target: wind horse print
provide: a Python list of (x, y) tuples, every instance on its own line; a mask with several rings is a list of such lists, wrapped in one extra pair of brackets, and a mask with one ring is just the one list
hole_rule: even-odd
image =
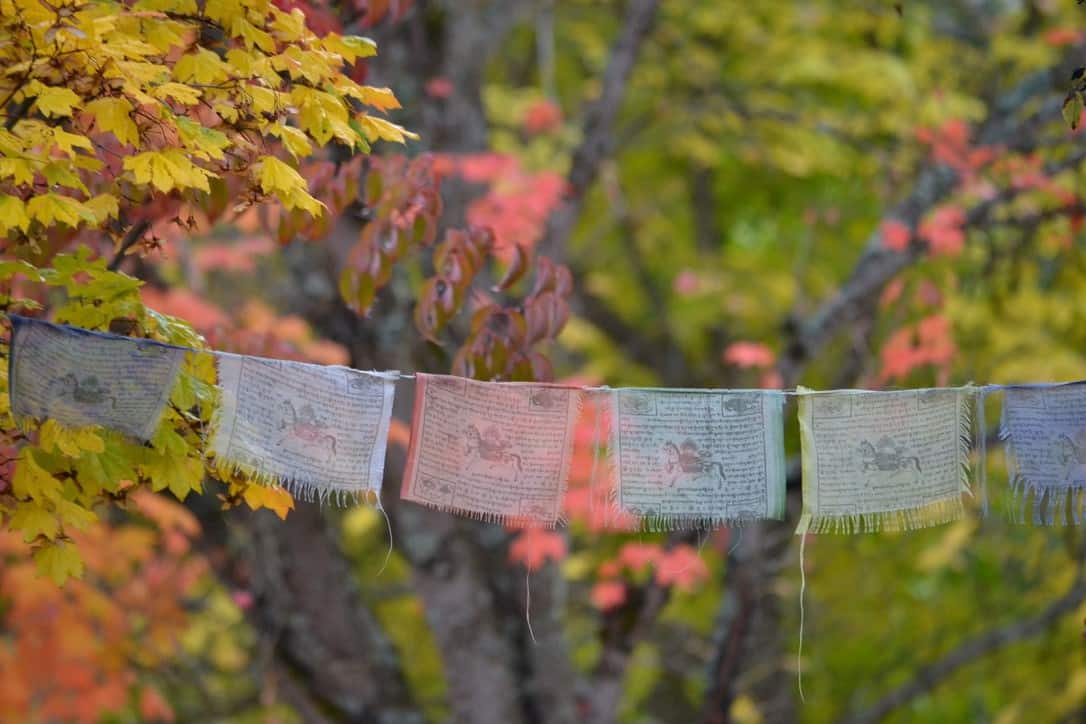
[(401, 497), (416, 503), (482, 520), (511, 524), (554, 526), (561, 519), (563, 498), (573, 453), (575, 424), (580, 410), (582, 391), (574, 387), (529, 383), (490, 383), (440, 375), (418, 374), (410, 447)]
[(613, 390), (612, 420), (609, 450), (615, 477), (616, 505), (621, 512), (636, 517), (646, 529), (668, 529), (742, 523), (760, 519), (780, 519), (783, 515), (785, 485), (782, 414), (784, 394), (771, 391), (687, 390), (628, 388)]
[(1006, 443), (1005, 449), (1012, 492), (1012, 517), (1017, 521), (1031, 520), (1036, 524), (1081, 524), (1086, 514), (1086, 391), (1086, 384), (1071, 383), (1059, 385), (1010, 386), (1005, 388), (1001, 434)]
[(315, 365), (217, 353), (218, 385), (221, 399), (215, 420), (210, 448), (213, 465), (224, 471), (239, 470), (268, 484), (283, 485), (293, 493), (309, 499), (334, 497), (339, 499), (380, 490), (393, 399), (395, 374), (368, 373), (343, 367)]
[(51, 419), (68, 428), (97, 426), (118, 431), (145, 442), (153, 436), (172, 389), (186, 350), (151, 341), (57, 325), (43, 321), (11, 315), (13, 327), (10, 391), (13, 414), (24, 424)]
[(861, 391), (817, 392), (800, 389), (799, 413), (803, 463), (803, 510), (797, 532), (851, 532), (910, 529), (948, 522), (961, 516), (964, 510), (962, 495), (969, 493), (972, 441), (972, 413), (976, 392), (975, 388), (957, 388), (883, 392)]

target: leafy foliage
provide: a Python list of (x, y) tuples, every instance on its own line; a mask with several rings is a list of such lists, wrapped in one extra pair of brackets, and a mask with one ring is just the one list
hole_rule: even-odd
[[(326, 212), (294, 165), (329, 143), (362, 154), (377, 140), (403, 142), (413, 135), (375, 113), (399, 107), (390, 90), (362, 85), (350, 78), (348, 67), (376, 52), (371, 40), (331, 32), (319, 38), (307, 26), (301, 9), (285, 10), (264, 0), (197, 3), (187, 0), (91, 1), (54, 5), (36, 0), (11, 0), (0, 14), (0, 104), (6, 113), (0, 135), (0, 206), (3, 210), (6, 260), (0, 266), (0, 307), (7, 311), (50, 307), (56, 321), (201, 349), (207, 346), (186, 322), (147, 309), (139, 293), (141, 282), (113, 270), (125, 252), (158, 244), (147, 231), (173, 223), (192, 228), (197, 214), (209, 219), (272, 200), (287, 214), (321, 218)], [(98, 505), (122, 503), (138, 490), (168, 491), (179, 499), (202, 490), (205, 472), (202, 447), (214, 406), (214, 366), (209, 355), (188, 354), (160, 428), (146, 447), (107, 430), (68, 431), (49, 421), (36, 430), (19, 430), (11, 418), (7, 394), (7, 365), (0, 374), (0, 429), (5, 449), (19, 448), (9, 486), (0, 491), (0, 515), (32, 545), (38, 568), (59, 583), (84, 571), (74, 535), (94, 524)], [(283, 517), (293, 503), (283, 491), (263, 489), (237, 477), (221, 497), (227, 506), (243, 501), (253, 508), (269, 507)], [(113, 248), (114, 262), (94, 255), (89, 248)], [(75, 254), (57, 252), (81, 243)]]

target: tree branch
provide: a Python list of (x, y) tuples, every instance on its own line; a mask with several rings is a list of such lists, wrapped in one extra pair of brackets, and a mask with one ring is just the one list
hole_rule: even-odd
[[(849, 277), (834, 296), (824, 302), (816, 312), (805, 320), (790, 319), (784, 326), (789, 339), (777, 366), (786, 387), (795, 386), (808, 362), (846, 325), (862, 317), (873, 315), (876, 310), (875, 302), (885, 285), (899, 273), (922, 258), (926, 250), (922, 243), (914, 243), (901, 252), (885, 248), (879, 228), (869, 236), (865, 249)], [(1032, 76), (992, 104), (989, 119), (977, 135), (980, 145), (1006, 145), (1010, 147), (1032, 147), (1028, 140), (1034, 136), (1023, 132), (1027, 127), (1032, 129), (1059, 116), (1058, 106), (1050, 103), (1037, 113), (1023, 120), (1014, 116), (1014, 111), (1036, 95), (1050, 91), (1052, 72), (1046, 70)], [(952, 193), (958, 181), (958, 175), (948, 167), (934, 164), (921, 171), (911, 194), (886, 215), (915, 229), (925, 215)], [(1055, 172), (1078, 165), (1086, 158), (1086, 151), (1078, 148), (1066, 158), (1048, 165), (1045, 172)], [(982, 203), (968, 214), (967, 225), (976, 223), (996, 206), (995, 200)], [(1020, 192), (1010, 190), (996, 198), (1001, 202)]]
[(940, 659), (918, 670), (910, 680), (883, 697), (870, 708), (845, 720), (851, 724), (871, 724), (881, 721), (896, 709), (935, 688), (958, 669), (990, 653), (1044, 632), (1054, 621), (1076, 609), (1086, 598), (1086, 581), (1080, 573), (1072, 587), (1061, 597), (1053, 602), (1037, 616), (1017, 621), (989, 631), (966, 641)]
[(205, 534), (199, 539), (220, 578), (230, 585), (251, 589), (257, 601), (247, 613), (275, 656), (274, 669), (289, 679), (291, 686), (285, 689), (300, 712), (308, 712), (306, 721), (329, 721), (342, 720), (405, 724), (420, 724), (425, 719), (414, 703), (396, 653), (373, 614), (362, 603), (351, 568), (319, 506), (299, 501), (285, 522), (277, 520), (266, 511), (237, 511), (225, 516), (213, 495), (191, 496), (186, 504), (199, 520)]
[(128, 250), (139, 241), (150, 227), (152, 223), (147, 219), (142, 219), (129, 228), (122, 240), (114, 256), (107, 266), (107, 269), (111, 271), (117, 271), (120, 267)]
[(659, 0), (629, 0), (620, 34), (613, 47), (601, 83), (602, 87), (601, 96), (586, 109), (583, 123), (584, 133), (582, 141), (573, 154), (571, 166), (567, 179), (569, 190), (562, 203), (550, 215), (543, 238), (537, 247), (540, 252), (557, 259), (563, 256), (562, 252), (582, 209), (585, 194), (598, 175), (600, 164), (610, 154), (615, 120), (624, 100), (629, 78), (643, 42), (654, 24)]

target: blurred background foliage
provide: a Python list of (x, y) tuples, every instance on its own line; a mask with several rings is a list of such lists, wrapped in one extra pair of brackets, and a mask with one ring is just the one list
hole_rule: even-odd
[[(558, 378), (593, 384), (724, 387), (908, 387), (1086, 379), (1086, 239), (1082, 231), (1082, 137), (1056, 114), (1072, 69), (1086, 58), (1086, 11), (1068, 0), (993, 0), (748, 2), (663, 2), (635, 65), (603, 160), (568, 243), (554, 256), (574, 272), (573, 314), (549, 352)], [(904, 534), (811, 537), (806, 544), (806, 602), (802, 662), (804, 702), (797, 702), (800, 575), (796, 540), (768, 572), (767, 587), (780, 602), (779, 641), (752, 641), (759, 652), (740, 673), (726, 717), (745, 724), (779, 721), (772, 698), (788, 698), (795, 720), (826, 723), (857, 716), (973, 637), (1035, 617), (1077, 584), (1086, 542), (1080, 530), (1011, 524), (995, 394), (988, 404), (988, 487), (993, 515), (982, 520), (976, 499), (965, 521)], [(479, 85), (488, 149), (449, 150), (427, 138), (425, 115), (466, 90), (431, 70), (374, 64), (371, 81), (392, 85), (406, 107), (394, 120), (423, 133), (408, 153), (472, 161), (469, 218), (494, 227), (498, 244), (539, 244), (585, 131), (579, 119), (600, 88), (625, 4), (590, 0), (530, 3), (486, 62)], [(562, 624), (574, 667), (586, 675), (598, 669), (611, 629), (630, 630), (653, 580), (669, 589), (661, 610), (633, 644), (616, 719), (630, 723), (725, 720), (706, 714), (705, 701), (734, 586), (730, 556), (747, 533), (724, 530), (687, 535), (604, 532), (576, 498), (568, 534), (519, 535), (507, 562), (519, 587), (525, 566), (556, 568), (565, 582)], [(126, 608), (129, 625), (73, 659), (46, 646), (46, 607), (21, 620), (13, 603), (0, 604), (0, 699), (17, 670), (30, 671), (23, 645), (41, 659), (43, 677), (58, 662), (118, 662), (131, 680), (112, 699), (73, 718), (119, 722), (166, 718), (243, 722), (302, 720), (281, 691), (290, 685), (268, 665), (276, 645), (245, 623), (256, 602), (245, 586), (218, 583), (206, 570), (181, 584), (146, 579), (145, 561), (126, 575), (181, 605), (167, 658), (147, 660), (146, 645), (161, 624), (154, 609)], [(192, 231), (162, 227), (159, 248), (133, 261), (147, 306), (186, 319), (218, 349), (343, 365), (352, 352), (294, 304), (299, 294), (326, 299), (326, 287), (303, 288), (294, 269), (320, 240), (280, 244), (256, 209)], [(1030, 635), (970, 660), (889, 712), (890, 721), (1079, 721), (1086, 715), (1086, 664), (1080, 632), (1086, 606), (1077, 604)], [(399, 539), (391, 551), (382, 514), (368, 506), (330, 512), (363, 598), (399, 653), (410, 692), (431, 722), (452, 717), (448, 668), (473, 665), (441, 655)], [(810, 357), (797, 381), (783, 362), (805, 321), (845, 287), (861, 258), (884, 249), (915, 256), (860, 303), (862, 311)], [(453, 23), (457, 3), (374, 3), (375, 34)], [(387, 299), (420, 294), (427, 270), (424, 260), (401, 263), (367, 321), (400, 313)], [(933, 167), (953, 171), (951, 189), (928, 199), (919, 216), (900, 206)], [(123, 517), (101, 523), (121, 533), (136, 525), (169, 555), (188, 557), (164, 530)], [(4, 601), (22, 581), (15, 542), (2, 546)], [(575, 465), (573, 491), (587, 487), (594, 459), (584, 452)], [(313, 19), (351, 14), (336, 5), (300, 5)], [(799, 453), (792, 405), (785, 432), (790, 457)], [(1015, 90), (1040, 74), (1042, 91), (1015, 97)], [(402, 424), (392, 440), (393, 455), (402, 454), (408, 434)], [(402, 320), (384, 339), (407, 339), (411, 323)], [(1024, 120), (1001, 132), (1001, 115)], [(498, 541), (505, 532), (487, 529), (475, 533)], [(426, 348), (447, 366), (450, 355)]]

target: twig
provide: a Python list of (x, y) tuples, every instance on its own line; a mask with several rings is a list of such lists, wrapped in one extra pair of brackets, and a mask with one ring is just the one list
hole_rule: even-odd
[(108, 270), (113, 271), (118, 270), (128, 250), (140, 240), (151, 225), (150, 220), (144, 219), (131, 226), (123, 238), (119, 247), (113, 258), (107, 266)]
[(608, 64), (601, 80), (602, 91), (598, 99), (591, 104), (585, 112), (583, 140), (574, 152), (568, 179), (569, 191), (564, 201), (549, 217), (546, 230), (538, 248), (539, 252), (559, 259), (580, 212), (585, 194), (597, 177), (601, 163), (610, 153), (615, 120), (624, 100), (629, 78), (644, 40), (654, 23), (659, 0), (630, 0), (626, 9), (622, 30), (612, 49)]
[(883, 720), (893, 711), (919, 696), (935, 688), (958, 669), (990, 653), (1044, 632), (1052, 622), (1076, 609), (1086, 598), (1086, 582), (1080, 574), (1070, 589), (1061, 597), (1053, 602), (1041, 613), (1034, 617), (1015, 621), (1004, 626), (990, 630), (963, 643), (939, 660), (919, 669), (911, 679), (877, 701), (872, 707), (846, 720), (851, 724), (871, 724)]

